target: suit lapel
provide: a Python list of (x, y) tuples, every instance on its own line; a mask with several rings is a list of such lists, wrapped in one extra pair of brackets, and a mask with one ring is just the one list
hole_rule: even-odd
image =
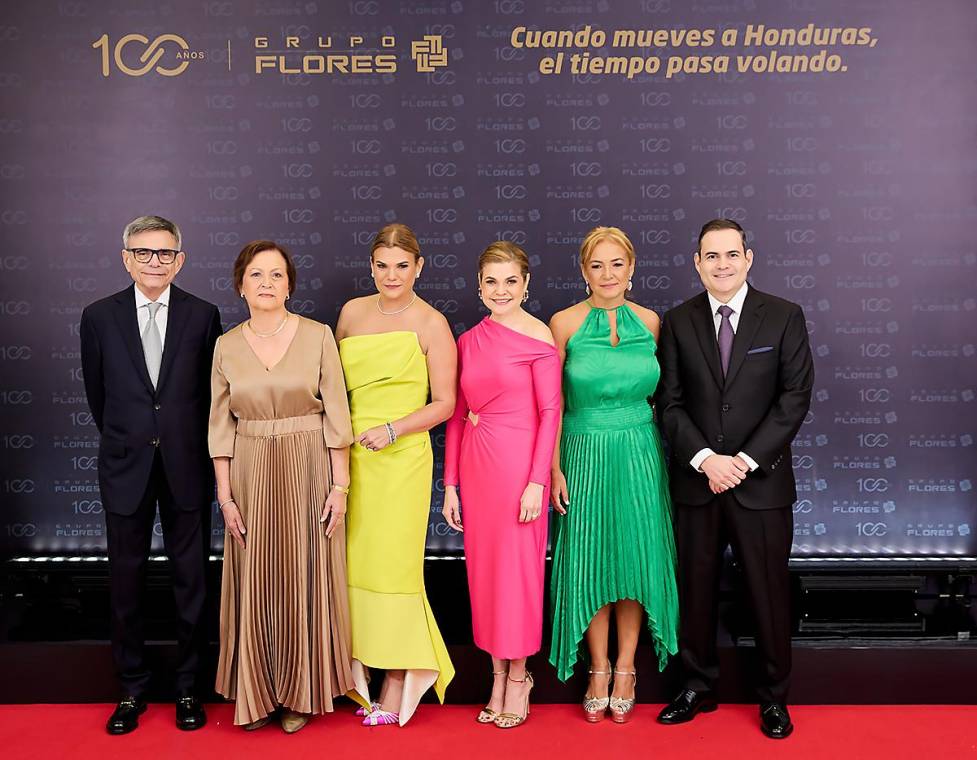
[(164, 349), (161, 361), (160, 372), (157, 385), (157, 393), (161, 392), (179, 349), (181, 337), (187, 321), (186, 294), (175, 286), (171, 286), (170, 298), (168, 309), (166, 333), (164, 343)]
[(153, 386), (146, 366), (142, 343), (139, 331), (135, 305), (134, 284), (118, 294), (115, 299), (116, 304), (115, 317), (125, 344), (137, 373), (150, 392), (154, 393)]
[(750, 347), (764, 317), (764, 299), (750, 286), (747, 295), (734, 338), (730, 362), (726, 378), (726, 386), (731, 385), (743, 363)]
[(703, 355), (717, 385), (721, 388), (723, 384), (723, 379), (713, 316), (710, 312), (709, 302), (707, 294), (703, 292), (700, 296), (699, 301), (695, 306), (693, 320), (695, 332)]

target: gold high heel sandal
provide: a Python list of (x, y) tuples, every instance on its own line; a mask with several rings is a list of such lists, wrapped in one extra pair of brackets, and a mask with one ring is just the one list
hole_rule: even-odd
[(504, 712), (497, 715), (494, 722), (497, 728), (508, 729), (513, 728), (523, 724), (528, 718), (530, 710), (529, 696), (534, 683), (531, 673), (527, 669), (524, 679), (513, 679), (507, 675), (507, 680), (516, 683), (525, 683), (528, 681), (529, 686), (525, 696), (525, 710), (522, 716), (512, 713), (508, 713)]
[[(484, 724), (494, 723), (498, 713), (487, 706), (481, 710), (476, 718), (477, 722)], [(499, 675), (507, 675), (507, 671), (492, 671), (493, 677)]]
[[(609, 707), (612, 719), (616, 723), (622, 724), (630, 721), (637, 698), (633, 698), (628, 699), (616, 697), (611, 697), (609, 701)], [(613, 672), (615, 676), (630, 676), (634, 679), (635, 697), (636, 697), (636, 671), (619, 671), (615, 669)]]
[[(585, 712), (587, 721), (591, 723), (595, 723), (599, 722), (603, 719), (609, 704), (609, 697), (592, 697), (585, 695), (583, 701), (583, 708)], [(602, 675), (611, 676), (610, 672), (589, 670), (588, 675)]]

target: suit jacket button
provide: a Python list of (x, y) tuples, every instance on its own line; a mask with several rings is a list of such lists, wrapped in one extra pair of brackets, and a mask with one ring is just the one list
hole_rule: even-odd
[(724, 440), (724, 436), (723, 434), (719, 434), (718, 436), (717, 434), (716, 441), (721, 444)]
[(159, 441), (158, 437), (154, 437), (150, 442), (154, 447), (158, 447), (159, 445)]
[(730, 409), (730, 405), (728, 404), (723, 404), (721, 408), (722, 412), (728, 412)]
[(153, 408), (155, 409), (153, 410), (159, 411), (161, 407), (162, 406), (158, 403), (156, 403)]

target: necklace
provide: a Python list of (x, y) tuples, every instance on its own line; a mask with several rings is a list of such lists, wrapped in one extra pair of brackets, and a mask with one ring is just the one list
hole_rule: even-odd
[(399, 309), (392, 311), (384, 311), (381, 305), (381, 300), (378, 295), (377, 306), (379, 312), (384, 315), (395, 315), (405, 311), (414, 303), (417, 298), (417, 294), (415, 292), (409, 303)]
[(280, 333), (284, 328), (288, 321), (290, 314), (286, 313), (286, 314), (280, 325), (274, 330), (268, 333), (258, 333), (253, 327), (249, 318), (248, 322), (248, 327), (255, 336), (261, 338), (270, 338)]

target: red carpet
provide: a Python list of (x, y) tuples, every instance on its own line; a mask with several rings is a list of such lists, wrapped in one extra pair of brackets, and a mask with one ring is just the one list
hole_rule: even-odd
[(407, 728), (391, 727), (363, 728), (347, 709), (316, 720), (296, 735), (285, 735), (275, 723), (252, 734), (233, 727), (230, 705), (209, 705), (209, 725), (195, 733), (182, 733), (173, 726), (174, 706), (156, 703), (143, 715), (136, 733), (111, 738), (102, 730), (111, 705), (54, 705), (0, 706), (0, 756), (7, 760), (45, 758), (154, 760), (164, 758), (219, 760), (251, 758), (270, 759), (361, 760), (411, 758), (473, 760), (549, 759), (626, 760), (665, 758), (724, 760), (783, 758), (838, 760), (938, 760), (977, 757), (977, 706), (792, 706), (795, 734), (785, 741), (770, 741), (759, 733), (755, 706), (725, 704), (715, 713), (700, 716), (689, 725), (666, 727), (654, 723), (658, 705), (639, 705), (632, 723), (588, 725), (573, 705), (538, 705), (525, 726), (509, 731), (476, 724), (474, 707), (423, 705)]

